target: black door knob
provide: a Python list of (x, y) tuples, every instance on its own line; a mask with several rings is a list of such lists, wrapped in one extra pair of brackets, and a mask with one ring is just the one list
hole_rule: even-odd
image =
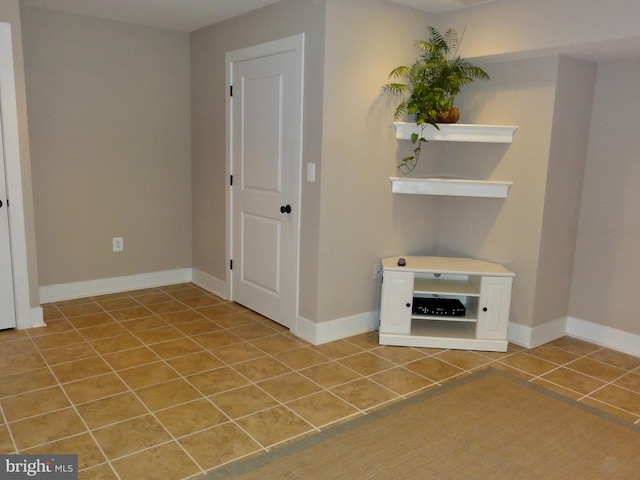
[(3, 205), (3, 203), (1, 199), (0, 202), (0, 209)]
[(285, 213), (290, 214), (292, 210), (290, 205), (286, 205), (285, 207), (284, 205), (280, 207), (280, 209), (281, 213)]

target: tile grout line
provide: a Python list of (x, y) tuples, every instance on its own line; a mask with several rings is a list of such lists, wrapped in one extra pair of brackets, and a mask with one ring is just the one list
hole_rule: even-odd
[[(41, 356), (51, 374), (55, 380), (57, 385), (65, 396), (71, 407), (86, 429), (86, 431), (92, 439), (109, 466), (111, 470), (119, 480), (120, 477), (106, 455), (102, 447), (94, 436), (93, 432), (83, 417), (78, 410), (76, 403), (72, 401), (62, 383), (51, 367), (51, 366), (41, 353), (40, 349), (34, 341), (34, 345)], [(56, 442), (68, 438), (72, 438), (73, 436), (68, 436), (56, 440)], [(73, 324), (70, 325), (76, 330), (77, 330)], [(92, 349), (93, 349), (93, 346), (87, 342)], [(80, 436), (83, 432), (74, 436)], [(45, 445), (53, 442), (48, 442), (42, 445)], [(33, 448), (38, 447), (34, 446)]]
[[(321, 355), (327, 357), (327, 361), (312, 365), (306, 366), (299, 368), (295, 368), (291, 366), (277, 357), (278, 354), (297, 349), (298, 348), (309, 348), (314, 346), (306, 343), (300, 343), (298, 347), (277, 352), (264, 350), (251, 342), (257, 339), (249, 339), (240, 337), (240, 341), (237, 343), (244, 343), (264, 352), (264, 356), (258, 358), (264, 358), (268, 357), (272, 360), (276, 361), (286, 366), (290, 371), (273, 377), (269, 377), (269, 379), (278, 377), (294, 373), (301, 375), (306, 379), (317, 385), (322, 390), (298, 398), (305, 398), (319, 392), (327, 392), (333, 396), (345, 402), (356, 409), (356, 413), (353, 413), (351, 416), (343, 417), (328, 424), (320, 427), (316, 427), (298, 414), (290, 409), (287, 404), (293, 401), (285, 402), (279, 400), (271, 395), (266, 391), (262, 389), (258, 383), (259, 383), (269, 380), (267, 379), (253, 381), (234, 368), (233, 367), (250, 360), (246, 360), (239, 362), (229, 363), (221, 358), (216, 356), (215, 349), (209, 349), (195, 341), (193, 337), (198, 335), (187, 334), (178, 328), (177, 325), (166, 320), (160, 315), (166, 315), (172, 313), (159, 313), (151, 312), (153, 317), (158, 318), (182, 334), (180, 338), (188, 338), (199, 346), (203, 352), (206, 352), (221, 362), (222, 365), (230, 368), (248, 381), (250, 385), (257, 387), (267, 395), (276, 401), (277, 406), (283, 406), (299, 417), (312, 427), (313, 430), (308, 431), (286, 439), (273, 445), (268, 447), (264, 447), (265, 450), (274, 448), (285, 442), (289, 441), (293, 438), (297, 438), (306, 434), (314, 430), (316, 431), (320, 431), (333, 423), (343, 421), (353, 416), (360, 414), (367, 414), (366, 411), (371, 409), (363, 410), (358, 408), (354, 405), (338, 396), (327, 387), (321, 385), (315, 381), (301, 373), (305, 369), (324, 364), (334, 363), (349, 370), (357, 375), (357, 378), (336, 385), (329, 388), (334, 388), (337, 386), (343, 385), (363, 379), (366, 379), (394, 394), (394, 399), (372, 407), (370, 408), (378, 408), (383, 405), (411, 395), (412, 392), (402, 395), (395, 392), (384, 385), (377, 382), (371, 377), (379, 373), (385, 372), (398, 367), (415, 374), (432, 382), (430, 378), (412, 371), (405, 368), (407, 364), (412, 363), (412, 361), (399, 363), (379, 355), (375, 352), (381, 346), (377, 345), (373, 346), (369, 343), (362, 343), (365, 342), (369, 342), (369, 340), (365, 340), (365, 337), (360, 337), (356, 340), (344, 339), (348, 344), (357, 348), (360, 351), (348, 355), (331, 358), (317, 350), (314, 350)], [(515, 353), (522, 352), (526, 353), (536, 358), (549, 362), (548, 360), (530, 353), (525, 349), (509, 353), (505, 352), (505, 356), (501, 357), (498, 359), (487, 357), (489, 356), (483, 357), (489, 361), (482, 367), (495, 363), (499, 363), (504, 366), (514, 369), (532, 377), (530, 381), (538, 379), (542, 379), (546, 381), (543, 377), (549, 373), (564, 367), (577, 374), (585, 375), (606, 383), (598, 389), (594, 390), (594, 392), (607, 386), (612, 385), (623, 389), (632, 393), (638, 393), (633, 390), (618, 386), (613, 383), (623, 377), (635, 371), (639, 371), (640, 367), (628, 369), (620, 369), (625, 371), (618, 377), (607, 382), (601, 379), (567, 367), (565, 366), (572, 362), (568, 362), (559, 365), (554, 362), (550, 362), (557, 366), (553, 369), (538, 375), (533, 375), (525, 370), (519, 369), (511, 366), (500, 361)], [(351, 357), (354, 357), (363, 353), (371, 353), (394, 365), (391, 367), (368, 374), (362, 374), (339, 362)], [(171, 439), (161, 445), (163, 445), (175, 441), (180, 445), (178, 438), (183, 438), (189, 435), (192, 435), (198, 432), (192, 432), (184, 436), (179, 437), (175, 437), (164, 425), (146, 405), (135, 393), (133, 389), (125, 382), (122, 379), (115, 369), (104, 357), (109, 354), (103, 354), (96, 350), (91, 341), (84, 337), (81, 333), (80, 335), (84, 342), (90, 345), (92, 349), (98, 356), (101, 360), (107, 364), (111, 372), (116, 374), (116, 375), (125, 386), (127, 390), (132, 392), (136, 397), (145, 407), (153, 417), (167, 431)], [(178, 375), (178, 378), (188, 382), (200, 395), (220, 411), (231, 422), (236, 422), (232, 419), (213, 402), (211, 397), (214, 395), (207, 396), (197, 387), (191, 384), (187, 379), (188, 376), (182, 374), (168, 362), (175, 358), (185, 357), (191, 354), (180, 355), (176, 357), (166, 357), (156, 354), (158, 357), (160, 362), (162, 362)], [(432, 357), (462, 370), (462, 373), (444, 379), (440, 382), (435, 382), (430, 385), (418, 389), (418, 391), (424, 389), (431, 388), (435, 385), (441, 385), (451, 379), (471, 372), (475, 369), (464, 368), (437, 356), (437, 355), (448, 350), (441, 350), (434, 353), (425, 354), (424, 358)], [(215, 320), (207, 316), (200, 312), (195, 308), (175, 297), (170, 292), (159, 290), (168, 296), (186, 306), (186, 309), (193, 311), (219, 326), (222, 330), (233, 334), (233, 329), (243, 327), (241, 326), (225, 326), (216, 324)], [(97, 300), (93, 299), (93, 302), (108, 313), (112, 318), (132, 336), (142, 342), (142, 346), (150, 350), (155, 354), (154, 350), (150, 348), (150, 345), (156, 345), (172, 341), (173, 340), (168, 340), (151, 344), (140, 340), (137, 335), (123, 324), (124, 320), (119, 320), (111, 315), (112, 310), (106, 310)], [(62, 388), (67, 396), (67, 400), (71, 400), (62, 386), (72, 382), (61, 383), (53, 372), (49, 363), (43, 356), (39, 348), (35, 343), (32, 336), (28, 335), (28, 336), (34, 344), (41, 358), (43, 358), (47, 367), (56, 380), (58, 387)], [(593, 351), (585, 354), (579, 354), (573, 361), (588, 357), (596, 352), (604, 350), (604, 348), (600, 347)], [(63, 319), (70, 323), (75, 332), (79, 330), (60, 310), (60, 309), (56, 307), (57, 310), (63, 315)], [(278, 335), (286, 335), (287, 332), (281, 332), (274, 329), (274, 334), (268, 336), (275, 337)], [(615, 366), (603, 361), (591, 357), (591, 360), (610, 366)], [(186, 452), (187, 454), (201, 470), (207, 472), (213, 469), (205, 470)], [(185, 402), (185, 403), (164, 408), (161, 410), (157, 410), (158, 412), (173, 407), (190, 403), (191, 402)], [(576, 355), (573, 351), (560, 348), (561, 350)], [(144, 449), (139, 451), (134, 452), (128, 455), (133, 455), (149, 449)], [(251, 436), (249, 437), (259, 445), (262, 445), (258, 441)], [(568, 388), (564, 386), (551, 382), (549, 383), (564, 388)], [(107, 461), (112, 470), (115, 470), (108, 459)], [(207, 430), (216, 426), (211, 426), (199, 431)], [(220, 393), (232, 391), (237, 388), (226, 390)], [(196, 478), (197, 474), (187, 477), (190, 478)], [(129, 296), (126, 298), (131, 298), (135, 300), (135, 296)], [(172, 380), (167, 380), (159, 383), (165, 383)], [(94, 438), (99, 449), (101, 447)], [(226, 463), (229, 463), (238, 459), (233, 459)], [(242, 310), (239, 310), (235, 313), (242, 313)], [(129, 319), (125, 321), (133, 321), (136, 319)], [(100, 375), (96, 375), (86, 378), (92, 378)], [(246, 455), (245, 457), (254, 454), (255, 452)], [(585, 398), (592, 393), (582, 396)], [(189, 297), (184, 297), (182, 300), (188, 299)], [(204, 296), (208, 293), (202, 292)], [(85, 427), (89, 427), (88, 426), (85, 421)], [(611, 406), (615, 408), (620, 408), (612, 405)], [(5, 417), (5, 424), (8, 424)], [(124, 351), (132, 350), (130, 349), (125, 349)], [(639, 420), (635, 423), (640, 423), (640, 418)], [(200, 295), (196, 295), (196, 297), (192, 297), (190, 298), (195, 298)], [(142, 307), (146, 308), (145, 306), (141, 304)], [(146, 364), (136, 365), (141, 366)], [(247, 416), (254, 414), (255, 413), (249, 414)], [(209, 371), (208, 369), (203, 372)], [(246, 418), (244, 417), (237, 417), (240, 418)], [(91, 433), (90, 429), (87, 430)], [(226, 302), (222, 302), (223, 305)], [(416, 350), (422, 353), (420, 350)], [(76, 409), (76, 413), (79, 414)], [(84, 421), (84, 418), (80, 417)], [(107, 458), (106, 455), (103, 457)], [(604, 403), (606, 405), (610, 404)], [(11, 437), (13, 442), (13, 437)], [(218, 467), (217, 465), (214, 469)]]
[[(102, 359), (112, 370), (135, 397), (147, 410), (153, 418), (169, 436), (171, 440), (154, 445), (150, 447), (132, 452), (117, 458), (114, 458), (113, 461), (139, 454), (139, 453), (153, 449), (163, 445), (167, 445), (174, 442), (194, 464), (200, 471), (200, 474), (206, 474), (207, 470), (201, 465), (164, 424), (151, 409), (139, 396), (136, 392), (118, 373), (103, 357)], [(197, 387), (190, 382), (179, 372), (171, 365), (166, 361), (168, 360), (158, 355), (160, 361), (156, 363), (162, 363), (165, 365), (177, 374), (179, 379), (184, 381), (202, 396), (203, 399), (211, 404), (217, 409), (228, 419), (231, 420), (228, 415), (211, 402)], [(139, 341), (141, 341), (144, 347), (150, 350), (157, 355), (149, 346), (147, 342), (142, 340), (136, 335), (124, 326), (123, 327)], [(160, 382), (137, 389), (138, 390), (173, 381), (177, 379), (173, 379), (162, 382)], [(190, 336), (185, 335), (184, 333), (175, 328), (175, 326), (168, 323), (168, 326), (172, 327), (176, 330), (183, 336), (190, 339)], [(157, 317), (164, 321), (158, 313), (152, 311), (154, 317)], [(140, 418), (147, 415), (143, 415), (125, 420), (121, 423), (137, 418)], [(193, 310), (188, 306), (181, 302), (186, 307), (185, 310)], [(160, 410), (159, 411), (174, 407), (177, 405), (173, 405)], [(155, 344), (162, 343), (166, 343), (164, 342), (158, 342)], [(141, 365), (136, 366), (131, 368), (136, 368)], [(189, 435), (195, 434), (193, 431)], [(208, 427), (206, 430), (214, 427)], [(112, 465), (112, 468), (115, 472), (115, 469)], [(117, 322), (117, 319), (112, 316)], [(187, 434), (183, 437), (189, 436)], [(164, 328), (163, 326), (158, 328)], [(191, 402), (185, 402), (186, 404)]]
[[(133, 394), (138, 401), (144, 406), (148, 413), (110, 424), (99, 427), (93, 430), (98, 430), (139, 418), (142, 418), (147, 415), (151, 415), (166, 432), (169, 436), (170, 440), (152, 446), (147, 448), (135, 451), (117, 458), (111, 459), (106, 455), (100, 444), (95, 437), (92, 430), (74, 406), (76, 405), (72, 403), (76, 412), (83, 422), (88, 431), (109, 465), (111, 469), (119, 479), (120, 477), (112, 463), (113, 461), (143, 452), (159, 446), (175, 442), (194, 463), (200, 470), (201, 473), (206, 473), (206, 471), (178, 441), (174, 436), (157, 417), (155, 414), (129, 385), (103, 356), (103, 354), (96, 350), (89, 340), (79, 332), (82, 337), (90, 346), (102, 361), (110, 368), (112, 373), (116, 375), (123, 384), (128, 389), (129, 393)], [(105, 310), (99, 303), (94, 301), (101, 308), (114, 320), (117, 325), (122, 323), (112, 315), (110, 311)], [(163, 358), (159, 357), (160, 361), (165, 364), (179, 375), (179, 377), (184, 379), (180, 373), (178, 372), (170, 365)], [(135, 337), (139, 342), (140, 340), (147, 349), (148, 347), (148, 343), (142, 341), (132, 332), (124, 326), (120, 325), (122, 327)], [(106, 397), (104, 397), (83, 403), (85, 404), (104, 399), (105, 398), (111, 398), (126, 392), (122, 392)], [(159, 315), (152, 311), (153, 317), (159, 317)], [(74, 329), (79, 330), (72, 322), (71, 324)], [(69, 401), (71, 401), (64, 389), (63, 390)], [(52, 373), (58, 382), (59, 382), (53, 370)], [(145, 305), (139, 304), (142, 306), (146, 308)], [(90, 379), (94, 377), (86, 377)], [(62, 389), (62, 384), (59, 385)], [(202, 396), (206, 399), (206, 396)], [(67, 320), (69, 319), (65, 316)], [(88, 468), (93, 468), (93, 466)], [(62, 312), (63, 316), (64, 312)]]
[[(162, 359), (167, 365), (175, 371), (178, 375), (203, 396), (204, 399), (206, 400), (222, 413), (228, 420), (228, 422), (222, 422), (225, 423), (232, 423), (243, 432), (259, 446), (261, 450), (266, 451), (274, 446), (265, 446), (256, 438), (249, 432), (244, 429), (241, 425), (237, 423), (236, 419), (232, 418), (225, 412), (218, 407), (213, 401), (210, 397), (216, 394), (209, 395), (205, 395), (198, 387), (194, 385), (185, 377), (168, 363), (166, 359)], [(216, 356), (215, 353), (208, 349), (202, 345), (198, 344), (205, 351), (212, 355), (216, 358), (223, 363), (223, 367), (219, 368), (230, 368), (236, 373), (244, 378), (251, 384), (252, 384), (258, 388), (260, 388), (257, 384), (237, 370), (232, 366), (245, 362), (237, 362), (233, 365), (228, 363), (222, 359)], [(315, 430), (316, 432), (319, 431), (317, 428), (308, 422), (277, 399), (262, 389), (259, 389), (269, 396), (275, 400), (279, 404), (276, 406), (282, 406), (297, 416), (311, 427), (312, 430), (310, 430), (298, 435), (298, 436), (302, 435), (307, 434), (311, 431)], [(221, 330), (226, 331), (233, 334), (232, 330), (235, 328), (241, 328), (242, 326), (251, 325), (251, 322), (244, 325), (231, 327), (225, 327), (216, 323), (215, 320), (212, 319), (203, 315), (203, 317), (212, 322), (221, 328)], [(237, 343), (250, 343), (250, 341), (241, 337), (237, 337), (240, 339)], [(252, 413), (246, 416), (238, 418), (245, 418), (248, 416), (277, 407), (271, 407), (271, 408)], [(196, 465), (199, 465), (202, 471), (205, 473), (210, 470), (205, 469), (196, 462)], [(277, 445), (280, 443), (288, 441), (292, 438), (290, 437), (273, 445)], [(216, 427), (214, 426), (209, 426), (201, 431), (205, 431)], [(281, 334), (274, 329), (274, 334), (269, 336), (274, 336)], [(268, 356), (272, 357), (272, 355), (262, 350), (265, 354), (264, 357)], [(187, 307), (190, 309), (201, 315), (200, 312), (190, 307)], [(174, 438), (175, 441), (185, 450), (180, 443), (179, 440)], [(258, 450), (247, 454), (247, 456), (255, 454)], [(181, 331), (179, 332), (189, 338), (193, 335), (186, 335)], [(215, 469), (222, 465), (218, 465), (212, 468)], [(218, 393), (223, 393), (230, 390), (226, 390)], [(275, 361), (279, 361), (274, 357), (273, 357)], [(193, 432), (188, 435), (196, 434)], [(242, 311), (238, 311), (237, 313), (242, 313)], [(261, 349), (257, 345), (256, 348)], [(191, 456), (187, 451), (187, 455), (188, 453), (191, 458)], [(162, 341), (157, 343), (163, 343)], [(263, 358), (262, 356), (257, 358)], [(251, 361), (250, 359), (245, 361)], [(212, 371), (217, 369), (211, 369)], [(238, 389), (243, 387), (237, 387)], [(180, 358), (178, 357), (172, 357), (175, 358)], [(207, 333), (203, 333), (203, 335)], [(194, 461), (196, 460), (192, 458)]]

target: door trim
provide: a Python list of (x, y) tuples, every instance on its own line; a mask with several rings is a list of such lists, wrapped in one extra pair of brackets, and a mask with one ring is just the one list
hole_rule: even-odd
[(27, 255), (25, 217), (24, 211), (21, 164), (15, 81), (12, 44), (11, 25), (0, 21), (0, 86), (0, 102), (2, 106), (2, 126), (4, 138), (6, 177), (8, 194), (10, 199), (9, 217), (10, 239), (12, 252), (14, 289), (16, 316), (16, 329), (29, 328), (37, 324), (42, 325), (38, 312), (42, 308), (32, 310), (30, 304), (29, 279)]
[[(229, 267), (233, 256), (233, 214), (234, 210), (230, 180), (233, 171), (232, 156), (232, 138), (233, 133), (232, 100), (229, 92), (232, 84), (233, 63), (291, 51), (296, 52), (300, 70), (301, 85), (300, 98), (300, 118), (303, 119), (304, 103), (304, 49), (305, 33), (296, 35), (257, 45), (228, 52), (225, 57), (226, 73), (226, 161), (225, 195), (227, 203), (226, 222), (226, 282), (229, 300), (233, 300), (233, 270)], [(295, 290), (292, 296), (291, 305), (287, 305), (286, 309), (290, 312), (291, 323), (289, 327), (292, 332), (297, 331), (299, 296), (299, 285), (301, 204), (303, 133), (302, 121), (298, 132), (300, 140), (299, 149), (296, 156), (298, 160), (294, 162), (294, 176), (296, 183), (296, 196), (293, 200), (297, 206), (291, 214), (296, 216), (295, 222), (297, 227), (294, 233), (294, 239), (292, 256), (294, 260), (294, 282)]]

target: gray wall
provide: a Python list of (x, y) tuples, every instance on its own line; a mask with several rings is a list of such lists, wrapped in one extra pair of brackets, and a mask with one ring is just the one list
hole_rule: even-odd
[[(630, 64), (627, 59), (639, 56), (629, 48), (640, 35), (640, 2), (629, 1), (587, 2), (581, 0), (565, 0), (560, 6), (557, 1), (497, 0), (488, 4), (438, 16), (437, 27), (467, 28), (461, 54), (466, 57), (508, 61), (515, 58), (536, 57), (560, 53), (577, 55), (587, 59), (601, 59), (602, 52), (615, 53), (621, 60), (597, 64), (597, 84), (589, 106), (595, 67), (565, 60), (564, 68), (559, 74), (553, 116), (547, 119), (554, 124), (549, 153), (548, 194), (544, 200), (544, 220), (535, 282), (527, 286), (533, 293), (532, 302), (523, 312), (515, 304), (512, 311), (516, 321), (531, 327), (567, 315), (640, 335), (640, 326), (635, 320), (638, 305), (634, 272), (640, 258), (635, 247), (640, 219), (633, 182), (637, 161), (637, 141), (631, 126), (638, 122), (637, 101), (633, 79), (638, 72), (636, 59)], [(593, 110), (586, 146), (583, 140), (589, 108)], [(517, 275), (514, 302), (518, 297), (519, 280)], [(582, 195), (580, 204), (576, 207), (577, 195)], [(576, 242), (570, 242), (575, 230)], [(552, 233), (559, 228), (564, 234)]]
[(551, 139), (548, 164), (537, 278), (534, 293), (534, 305), (531, 322), (534, 326), (566, 317), (569, 312), (569, 300), (574, 264), (573, 253), (576, 241), (590, 124), (597, 68), (597, 64), (565, 57), (560, 57), (553, 117), (551, 124)]
[[(38, 9), (24, 9), (23, 13), (24, 49), (34, 194), (40, 285), (53, 285), (191, 267), (191, 210), (189, 38), (188, 34)], [(124, 253), (112, 253), (112, 237), (124, 237)]]
[(539, 259), (552, 122), (559, 64), (557, 56), (498, 63), (483, 66), (492, 78), (488, 83), (475, 83), (457, 99), (463, 122), (483, 124), (514, 125), (519, 126), (511, 145), (469, 144), (448, 144), (444, 173), (469, 178), (513, 181), (507, 199), (481, 199), (469, 197), (443, 197), (441, 226), (439, 240), (439, 254), (474, 257), (503, 264), (515, 273), (511, 321), (531, 326)]
[(382, 1), (360, 0), (345, 1), (331, 0), (327, 2), (327, 27), (325, 56), (321, 193), (319, 240), (318, 314), (312, 320), (322, 322), (376, 310), (378, 306), (378, 283), (372, 280), (373, 265), (382, 257), (412, 252), (435, 253), (439, 218), (438, 210), (439, 198), (392, 194), (389, 177), (398, 175), (396, 166), (411, 148), (407, 142), (398, 143), (392, 126), (394, 106), (381, 93), (381, 86), (389, 81), (388, 74), (393, 68), (415, 58), (414, 40), (423, 36), (430, 19), (428, 15)]
[(549, 56), (483, 65), (492, 78), (488, 84), (473, 83), (456, 101), (469, 123), (518, 125), (512, 145), (452, 144), (448, 145), (444, 173), (463, 177), (508, 180), (514, 183), (506, 199), (444, 198), (439, 243), (441, 255), (471, 256), (501, 263), (516, 272), (513, 291), (511, 321), (530, 327), (565, 317), (568, 313), (570, 285), (573, 267), (573, 247), (575, 243), (596, 67), (593, 63), (564, 57)]
[(640, 60), (605, 63), (599, 65), (588, 150), (577, 243), (575, 250), (575, 266), (572, 279), (570, 314), (574, 317), (640, 335), (638, 316), (640, 305), (639, 285), (640, 257), (638, 246), (640, 235), (640, 166), (639, 158), (640, 142), (637, 127), (640, 122), (640, 93), (637, 87), (637, 80), (640, 76)]

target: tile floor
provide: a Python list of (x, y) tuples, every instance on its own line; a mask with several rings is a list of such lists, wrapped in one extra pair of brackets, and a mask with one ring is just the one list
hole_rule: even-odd
[(430, 388), (434, 388), (451, 379), (491, 365), (640, 425), (640, 359), (567, 337), (529, 351), (512, 345), (506, 353), (479, 352), (379, 346), (374, 332), (315, 347), (291, 335), (287, 330), (236, 304), (225, 301), (189, 283), (44, 305), (47, 328), (0, 332), (0, 453), (78, 453), (81, 479), (197, 479), (210, 470), (237, 459), (250, 456)]

